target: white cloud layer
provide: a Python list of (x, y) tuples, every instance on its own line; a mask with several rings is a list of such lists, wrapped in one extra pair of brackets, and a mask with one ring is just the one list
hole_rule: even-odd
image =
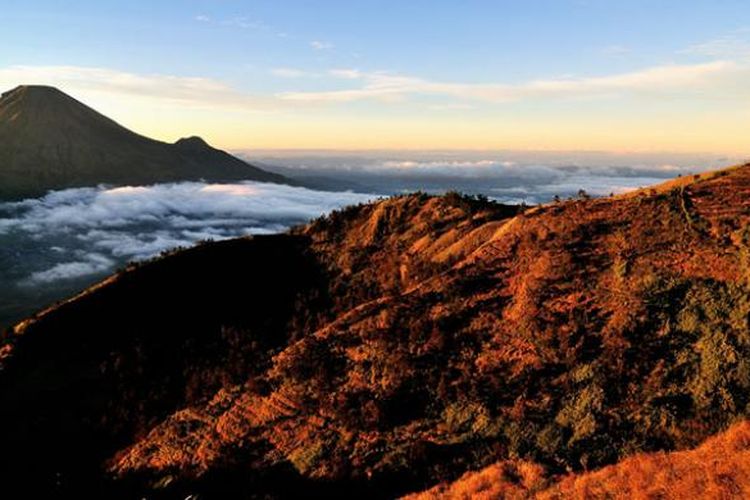
[[(277, 233), (337, 208), (370, 200), (378, 196), (343, 192), (328, 192), (266, 183), (210, 184), (192, 182), (116, 188), (80, 188), (52, 192), (43, 198), (0, 204), (0, 261), (11, 262), (7, 269), (0, 269), (0, 278), (26, 287), (49, 286), (100, 276), (129, 261), (145, 259), (171, 248), (191, 246), (199, 240), (229, 238), (252, 234)], [(547, 166), (509, 155), (504, 158), (476, 155), (444, 157), (440, 155), (423, 157), (395, 155), (389, 158), (310, 158), (268, 159), (274, 163), (290, 165), (294, 171), (354, 182), (373, 192), (390, 193), (423, 189), (434, 192), (457, 189), (469, 192), (483, 192), (505, 202), (536, 202), (549, 200), (554, 194), (566, 195), (584, 187), (593, 194), (604, 194), (651, 183), (689, 170), (669, 165), (634, 167), (572, 167), (570, 162), (555, 166)]]
[(303, 77), (308, 76), (308, 72), (294, 68), (280, 67), (271, 69), (270, 73), (274, 76), (285, 78), (299, 78)]
[[(348, 188), (360, 191), (391, 194), (421, 190), (437, 193), (453, 189), (470, 193), (481, 193), (506, 203), (542, 203), (550, 200), (556, 195), (563, 197), (574, 195), (582, 188), (594, 195), (602, 195), (652, 185), (680, 175), (688, 175), (741, 162), (743, 158), (711, 155), (634, 152), (628, 153), (544, 151), (509, 151), (483, 151), (399, 151), (341, 152), (314, 152), (254, 151), (250, 158), (277, 172), (302, 181), (316, 182), (322, 187)], [(248, 153), (236, 152), (243, 157)]]
[(497, 83), (454, 83), (433, 81), (411, 76), (397, 75), (383, 72), (367, 73), (337, 71), (334, 75), (360, 81), (361, 85), (356, 88), (340, 90), (307, 92), (289, 92), (278, 95), (283, 100), (314, 103), (347, 102), (368, 99), (376, 99), (388, 101), (405, 98), (410, 95), (429, 95), (444, 96), (465, 100), (477, 100), (495, 103), (512, 102), (526, 99), (555, 98), (586, 98), (627, 93), (647, 93), (693, 91), (708, 88), (731, 76), (736, 76), (746, 69), (733, 61), (720, 60), (698, 64), (674, 64), (652, 67), (627, 73), (605, 76), (573, 78), (541, 79), (513, 85)]
[(746, 61), (750, 59), (750, 43), (747, 39), (733, 34), (717, 38), (693, 45), (682, 51), (682, 53), (709, 57), (714, 58), (729, 59), (741, 61)]
[(55, 66), (36, 66), (17, 65), (0, 68), (0, 89), (11, 89), (20, 84), (38, 84), (55, 86), (74, 95), (93, 93), (123, 98), (151, 99), (160, 104), (173, 103), (189, 107), (213, 109), (237, 109), (263, 111), (280, 107), (278, 100), (271, 97), (255, 96), (241, 92), (221, 81), (212, 78), (179, 76), (158, 74), (140, 74), (106, 68), (61, 65)]
[(0, 243), (8, 247), (29, 242), (32, 247), (50, 249), (38, 258), (41, 269), (34, 269), (22, 280), (28, 284), (37, 284), (101, 273), (127, 261), (147, 258), (174, 247), (189, 246), (202, 239), (222, 239), (252, 234), (276, 233), (342, 206), (368, 201), (374, 196), (349, 193), (332, 193), (280, 185), (248, 182), (236, 184), (177, 183), (140, 187), (70, 189), (51, 193), (43, 198), (0, 204)]
[[(65, 65), (32, 66), (22, 65), (0, 67), (0, 88), (12, 88), (21, 83), (54, 85), (74, 94), (85, 97), (92, 93), (127, 99), (151, 99), (154, 104), (170, 103), (190, 108), (219, 109), (230, 111), (278, 111), (299, 109), (302, 104), (318, 105), (344, 103), (365, 100), (378, 100), (384, 102), (400, 102), (410, 97), (442, 98), (443, 102), (434, 103), (430, 109), (461, 109), (477, 102), (498, 104), (528, 100), (613, 97), (633, 95), (668, 96), (672, 98), (682, 95), (716, 96), (726, 99), (729, 92), (744, 92), (745, 86), (738, 84), (750, 77), (750, 43), (733, 35), (697, 44), (680, 52), (684, 56), (699, 56), (711, 60), (692, 63), (672, 63), (643, 68), (629, 72), (608, 75), (533, 79), (518, 83), (491, 82), (485, 83), (440, 81), (382, 71), (369, 72), (350, 68), (321, 69), (317, 72), (282, 66), (266, 70), (273, 76), (306, 81), (303, 77), (330, 78), (333, 90), (318, 90), (320, 82), (315, 85), (316, 90), (308, 90), (300, 83), (299, 89), (275, 94), (250, 92), (215, 78), (158, 74), (142, 74), (108, 68)], [(309, 45), (317, 51), (331, 50), (335, 47), (330, 41), (314, 40)], [(208, 16), (196, 16), (197, 20), (214, 23)], [(622, 52), (621, 47), (613, 46), (605, 50)], [(229, 22), (251, 23), (243, 18)], [(339, 88), (343, 82), (350, 88)]]
[(329, 74), (334, 77), (344, 79), (354, 80), (362, 78), (363, 75), (362, 72), (356, 69), (351, 69), (346, 68), (342, 69), (333, 69), (329, 71)]
[(61, 280), (66, 280), (105, 272), (111, 269), (116, 262), (98, 253), (91, 253), (82, 257), (85, 259), (81, 261), (68, 262), (57, 264), (44, 271), (34, 272), (24, 283), (28, 285), (37, 285), (49, 283)]

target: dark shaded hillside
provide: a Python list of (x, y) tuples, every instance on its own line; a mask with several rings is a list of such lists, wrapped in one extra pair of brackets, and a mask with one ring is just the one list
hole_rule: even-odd
[(199, 138), (183, 139), (174, 144), (159, 142), (134, 133), (56, 89), (42, 86), (20, 86), (0, 96), (0, 200), (39, 196), (50, 190), (101, 184), (124, 185), (140, 185), (161, 182), (194, 180), (223, 181), (250, 180), (285, 183), (287, 179), (252, 166), (222, 151), (214, 149)]
[(2, 362), (0, 422), (20, 422), (13, 432), (3, 436), (4, 448), (15, 452), (0, 457), (3, 464), (35, 464), (34, 471), (40, 479), (62, 473), (63, 478), (89, 480), (101, 461), (179, 408), (204, 402), (223, 386), (245, 383), (268, 368), (268, 353), (290, 342), (289, 323), (298, 298), (314, 301), (320, 278), (309, 255), (304, 251), (303, 238), (288, 236), (270, 236), (205, 245), (115, 276), (99, 287), (39, 318), (27, 331), (57, 330), (66, 334), (11, 336), (9, 345), (14, 355)]
[(570, 201), (524, 210), (451, 194), (442, 197), (404, 196), (341, 211), (284, 235), (201, 246), (125, 272), (76, 299), (19, 325), (3, 346), (0, 392), (1, 439), (8, 444), (2, 456), (9, 480), (30, 472), (36, 485), (68, 484), (70, 491), (98, 484), (126, 496), (180, 498), (197, 492), (208, 498), (305, 495), (391, 497), (424, 489), (499, 461), (519, 459), (537, 464), (553, 475), (602, 467), (637, 453), (690, 448), (747, 415), (750, 402), (750, 233), (750, 165), (614, 198)]

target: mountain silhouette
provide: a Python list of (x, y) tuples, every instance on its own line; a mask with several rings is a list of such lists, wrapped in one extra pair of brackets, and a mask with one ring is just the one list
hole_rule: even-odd
[(194, 137), (179, 140), (174, 145), (142, 136), (127, 129), (57, 89), (45, 86), (20, 86), (0, 96), (0, 200), (16, 199), (41, 196), (49, 190), (105, 184), (114, 185), (140, 185), (164, 182), (207, 180), (216, 182), (250, 180), (266, 182), (287, 183), (285, 177), (259, 169), (223, 151), (213, 148), (200, 138)]

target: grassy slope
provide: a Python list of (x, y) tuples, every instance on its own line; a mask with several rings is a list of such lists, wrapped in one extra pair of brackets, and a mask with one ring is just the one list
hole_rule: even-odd
[(406, 496), (408, 500), (477, 499), (532, 499), (546, 500), (579, 499), (636, 499), (657, 498), (667, 500), (680, 500), (688, 498), (738, 499), (750, 497), (750, 422), (744, 421), (707, 440), (695, 449), (677, 452), (641, 454), (627, 458), (616, 464), (596, 471), (557, 477), (547, 476), (543, 467), (529, 462), (509, 461), (494, 464), (480, 471), (468, 473), (453, 483), (435, 487), (425, 492)]
[[(33, 455), (40, 478), (63, 462), (70, 464), (71, 484), (89, 484), (93, 469), (81, 474), (77, 459), (108, 468), (119, 488), (126, 484), (143, 493), (163, 485), (170, 494), (261, 492), (277, 495), (304, 491), (389, 497), (420, 490), (502, 460), (524, 460), (555, 474), (603, 467), (638, 453), (691, 448), (747, 414), (750, 383), (749, 272), (750, 167), (742, 167), (675, 189), (624, 198), (585, 200), (547, 205), (517, 215), (515, 209), (454, 196), (404, 196), (339, 212), (281, 237), (207, 245), (128, 272), (95, 291), (20, 326), (6, 348), (0, 380), (0, 414), (11, 459), (8, 466), (20, 467), (20, 450), (39, 449), (46, 461)], [(226, 355), (245, 352), (225, 372)], [(286, 295), (268, 291), (295, 285)]]

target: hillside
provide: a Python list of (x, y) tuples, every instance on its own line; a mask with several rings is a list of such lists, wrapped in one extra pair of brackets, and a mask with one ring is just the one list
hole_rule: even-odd
[(387, 498), (424, 490), (501, 461), (531, 464), (525, 474), (553, 477), (605, 467), (638, 454), (693, 448), (747, 415), (750, 401), (750, 233), (750, 164), (663, 189), (645, 190), (633, 196), (569, 201), (524, 210), (454, 194), (438, 197), (415, 194), (343, 210), (285, 234), (207, 244), (123, 271), (80, 296), (25, 321), (7, 335), (0, 356), (0, 467), (7, 482), (26, 479), (24, 485), (66, 493), (97, 490), (109, 497), (183, 498), (194, 493), (206, 498), (307, 496)]
[(161, 182), (193, 180), (225, 181), (252, 180), (268, 182), (287, 182), (284, 177), (264, 171), (226, 153), (211, 147), (198, 137), (182, 139), (174, 144), (163, 143), (139, 135), (125, 128), (55, 88), (40, 86), (20, 86), (0, 96), (0, 200), (40, 196), (49, 190), (102, 184), (123, 185), (140, 185)]
[(597, 471), (556, 477), (545, 476), (545, 469), (534, 463), (519, 461), (507, 461), (495, 464), (477, 472), (468, 473), (452, 484), (438, 486), (426, 492), (407, 496), (407, 500), (476, 499), (494, 499), (498, 498), (551, 500), (605, 498), (657, 498), (667, 500), (680, 500), (690, 498), (750, 498), (750, 422), (742, 421), (721, 434), (710, 438), (697, 448), (678, 452), (639, 454)]

